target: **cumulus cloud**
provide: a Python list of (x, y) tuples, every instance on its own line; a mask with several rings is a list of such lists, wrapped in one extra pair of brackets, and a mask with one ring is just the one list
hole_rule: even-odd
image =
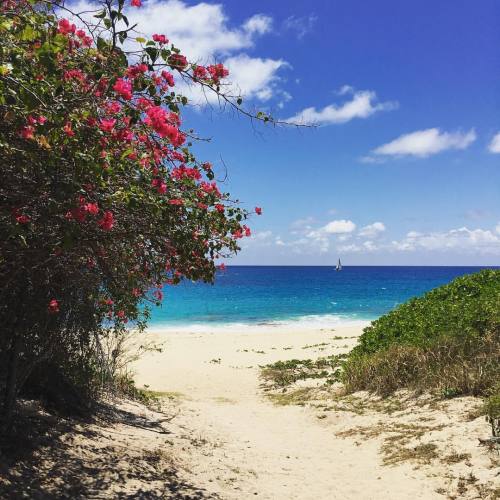
[(359, 236), (365, 237), (372, 238), (377, 236), (383, 232), (386, 231), (386, 226), (381, 222), (374, 222), (373, 224), (367, 225), (360, 229), (359, 234)]
[[(278, 87), (279, 78), (278, 72), (289, 65), (281, 59), (250, 57), (245, 51), (253, 47), (259, 37), (271, 31), (273, 21), (271, 17), (261, 14), (254, 15), (247, 19), (239, 26), (232, 26), (223, 5), (201, 2), (190, 5), (181, 0), (149, 0), (140, 8), (129, 9), (127, 13), (130, 25), (137, 24), (137, 36), (142, 35), (149, 37), (156, 33), (164, 34), (193, 62), (203, 64), (222, 62), (229, 68), (230, 73), (225, 90), (230, 95), (241, 95), (247, 99), (254, 98), (264, 101), (268, 100), (276, 94), (283, 99), (283, 92)], [(198, 104), (217, 101), (216, 95), (212, 92), (203, 93), (198, 86), (189, 86), (179, 81), (179, 89)], [(96, 3), (81, 0), (71, 6), (75, 12), (86, 11), (98, 8)]]
[[(372, 154), (381, 157), (413, 156), (423, 158), (439, 153), (446, 150), (461, 150), (465, 149), (476, 140), (476, 134), (473, 128), (467, 132), (444, 132), (437, 128), (431, 128), (402, 135), (396, 139), (373, 150)], [(370, 157), (376, 161), (378, 158)]]
[(263, 101), (268, 100), (275, 95), (281, 93), (277, 86), (280, 79), (277, 73), (279, 69), (289, 65), (283, 60), (265, 59), (250, 57), (244, 53), (236, 56), (226, 59), (225, 64), (228, 68), (230, 72), (230, 80), (238, 93), (248, 98), (255, 97)]
[(498, 132), (492, 139), (488, 147), (488, 150), (492, 153), (496, 154), (500, 154), (500, 132)]
[(356, 224), (349, 220), (342, 219), (340, 220), (336, 220), (329, 222), (319, 230), (327, 234), (339, 234), (352, 233), (356, 228)]
[(286, 119), (287, 122), (301, 124), (310, 124), (323, 125), (340, 124), (345, 123), (357, 118), (360, 119), (366, 118), (380, 111), (388, 111), (398, 108), (397, 102), (379, 102), (374, 91), (368, 90), (354, 91), (350, 86), (344, 86), (341, 90), (341, 95), (352, 94), (351, 99), (341, 104), (331, 104), (321, 109), (317, 109), (313, 107), (306, 108), (290, 118)]
[(391, 246), (394, 250), (403, 251), (414, 251), (418, 250), (435, 251), (444, 251), (457, 250), (463, 253), (477, 253), (500, 254), (500, 236), (497, 229), (497, 234), (490, 230), (478, 228), (476, 229), (470, 229), (466, 227), (452, 229), (447, 231), (423, 233), (412, 231), (407, 234), (405, 238), (399, 241), (392, 241)]
[(271, 30), (273, 21), (271, 17), (261, 14), (256, 14), (250, 18), (245, 22), (243, 26), (246, 31), (251, 34), (257, 33), (258, 34), (263, 34), (267, 33)]
[(270, 237), (269, 241), (273, 241), (275, 246), (285, 247), (291, 252), (304, 255), (318, 255), (333, 251), (343, 254), (354, 253), (399, 252), (441, 253), (448, 252), (465, 255), (500, 255), (500, 222), (493, 228), (475, 228), (463, 227), (440, 231), (421, 232), (412, 230), (399, 240), (391, 240), (384, 236), (387, 229), (384, 223), (378, 221), (362, 227), (356, 232), (356, 225), (353, 221), (343, 219), (333, 220), (324, 225), (320, 225), (311, 218), (307, 218), (297, 221), (289, 235), (293, 238)]

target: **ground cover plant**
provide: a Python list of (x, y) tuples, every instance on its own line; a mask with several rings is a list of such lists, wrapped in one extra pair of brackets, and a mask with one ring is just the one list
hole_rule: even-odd
[(470, 394), (495, 398), (499, 391), (500, 369), (500, 270), (484, 270), (477, 273), (460, 277), (448, 284), (430, 291), (421, 297), (412, 299), (374, 322), (364, 330), (357, 345), (351, 352), (343, 367), (342, 378), (348, 392), (359, 390), (369, 390), (385, 395), (402, 388), (421, 390), (436, 390), (444, 397)]

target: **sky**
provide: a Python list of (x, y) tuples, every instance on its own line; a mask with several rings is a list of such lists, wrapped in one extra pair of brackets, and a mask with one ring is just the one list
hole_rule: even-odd
[(206, 99), (193, 89), (185, 89), (193, 103), (183, 120), (211, 142), (195, 145), (199, 159), (211, 161), (228, 191), (250, 209), (260, 205), (264, 214), (249, 221), (254, 235), (243, 241), (243, 251), (228, 264), (311, 265), (334, 264), (339, 257), (348, 265), (500, 265), (500, 8), (499, 0), (421, 0), (415, 3), (398, 0), (327, 0), (219, 1), (143, 0), (143, 7), (130, 14), (145, 34), (164, 33), (194, 62), (222, 62), (230, 69), (229, 81), (234, 92), (243, 93), (246, 108), (270, 112), (274, 118), (294, 124), (311, 124), (315, 127), (262, 126), (221, 107), (212, 98)]

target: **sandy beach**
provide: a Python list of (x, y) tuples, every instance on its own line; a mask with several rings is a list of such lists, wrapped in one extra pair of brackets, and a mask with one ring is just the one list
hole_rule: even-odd
[(427, 397), (378, 399), (361, 392), (341, 399), (320, 390), (320, 395), (298, 405), (276, 404), (263, 389), (259, 366), (280, 360), (314, 358), (345, 352), (352, 348), (362, 330), (363, 323), (343, 326), (299, 328), (264, 325), (260, 326), (147, 332), (146, 337), (162, 344), (162, 353), (148, 353), (133, 366), (138, 386), (161, 392), (169, 399), (169, 436), (163, 447), (182, 464), (187, 480), (211, 495), (232, 499), (256, 497), (270, 499), (421, 499), (446, 498), (495, 498), (488, 493), (500, 485), (496, 457), (478, 444), (478, 438), (488, 436), (488, 424), (478, 414), (479, 399), (469, 398), (436, 401)]

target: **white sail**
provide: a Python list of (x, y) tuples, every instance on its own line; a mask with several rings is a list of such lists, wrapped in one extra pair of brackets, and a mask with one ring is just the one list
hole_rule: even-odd
[(342, 266), (340, 258), (339, 257), (338, 263), (336, 267), (337, 272), (338, 271), (341, 271), (342, 270)]

